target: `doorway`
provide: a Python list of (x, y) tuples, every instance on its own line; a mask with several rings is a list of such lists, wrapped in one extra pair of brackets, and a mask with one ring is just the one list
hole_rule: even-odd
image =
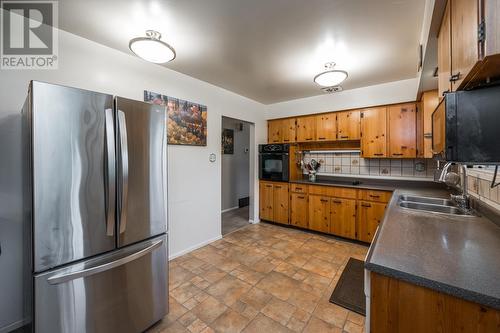
[(223, 236), (247, 225), (250, 219), (250, 203), (251, 191), (250, 187), (251, 157), (251, 132), (253, 124), (241, 120), (222, 116), (222, 166), (221, 217), (221, 230)]

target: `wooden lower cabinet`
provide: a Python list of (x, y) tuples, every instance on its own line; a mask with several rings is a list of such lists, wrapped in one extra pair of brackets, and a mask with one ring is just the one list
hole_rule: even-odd
[(336, 198), (331, 198), (331, 212), (330, 229), (330, 233), (343, 237), (352, 239), (356, 239), (356, 200)]
[(328, 233), (330, 232), (331, 206), (331, 198), (329, 197), (314, 195), (309, 195), (309, 229), (322, 232)]
[(386, 203), (372, 202), (362, 201), (358, 201), (358, 239), (365, 242), (370, 242), (372, 241), (377, 228), (381, 221), (384, 215), (386, 207)]
[(287, 224), (289, 223), (289, 198), (288, 200), (289, 192), (289, 188), (288, 184), (273, 184), (273, 221), (278, 223)]
[(291, 193), (290, 198), (290, 224), (295, 226), (304, 228), (308, 228), (309, 224), (308, 223), (308, 195), (300, 193)]
[(260, 215), (260, 219), (272, 221), (273, 217), (273, 184), (270, 182), (260, 182), (260, 191), (259, 199)]
[(271, 182), (261, 181), (259, 185), (259, 193), (260, 219), (279, 223), (288, 224), (289, 222), (289, 201), (288, 197), (289, 191), (289, 184), (287, 183)]
[(374, 333), (393, 332), (410, 332), (419, 333), (438, 332), (445, 333), (468, 332), (480, 333), (499, 332), (500, 324), (500, 311), (433, 290), (372, 272), (370, 272), (370, 331)]

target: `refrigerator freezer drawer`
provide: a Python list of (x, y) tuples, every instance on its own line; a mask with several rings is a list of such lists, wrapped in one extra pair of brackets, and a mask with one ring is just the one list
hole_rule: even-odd
[(77, 332), (141, 332), (165, 316), (168, 310), (167, 235), (162, 236), (136, 244), (90, 260), (35, 276), (35, 333)]

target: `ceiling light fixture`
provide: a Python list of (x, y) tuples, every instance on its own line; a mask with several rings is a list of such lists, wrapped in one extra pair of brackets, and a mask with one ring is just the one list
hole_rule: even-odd
[(336, 86), (343, 82), (348, 76), (348, 72), (341, 70), (334, 70), (335, 62), (329, 62), (325, 64), (325, 71), (320, 73), (313, 78), (314, 82), (321, 86), (326, 87)]
[(146, 30), (146, 37), (140, 37), (132, 39), (129, 44), (129, 47), (132, 52), (139, 57), (147, 61), (160, 64), (166, 63), (175, 59), (176, 53), (173, 47), (166, 43), (160, 40), (162, 35), (158, 32), (153, 30)]

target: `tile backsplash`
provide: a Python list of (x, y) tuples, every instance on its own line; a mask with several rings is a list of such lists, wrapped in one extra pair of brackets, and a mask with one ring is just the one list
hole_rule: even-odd
[[(492, 168), (479, 168), (475, 167), (471, 169), (467, 169), (468, 182), (468, 186), (469, 194), (473, 196), (481, 201), (498, 210), (500, 210), (500, 186), (497, 186), (491, 189), (491, 184), (494, 174)], [(497, 177), (497, 183), (499, 180)]]
[(436, 167), (435, 161), (428, 159), (367, 159), (361, 158), (359, 152), (353, 152), (349, 153), (339, 152), (311, 153), (306, 152), (303, 157), (305, 164), (313, 159), (321, 163), (317, 173), (319, 175), (330, 175), (377, 176), (401, 178), (401, 177), (414, 178), (432, 178)]

